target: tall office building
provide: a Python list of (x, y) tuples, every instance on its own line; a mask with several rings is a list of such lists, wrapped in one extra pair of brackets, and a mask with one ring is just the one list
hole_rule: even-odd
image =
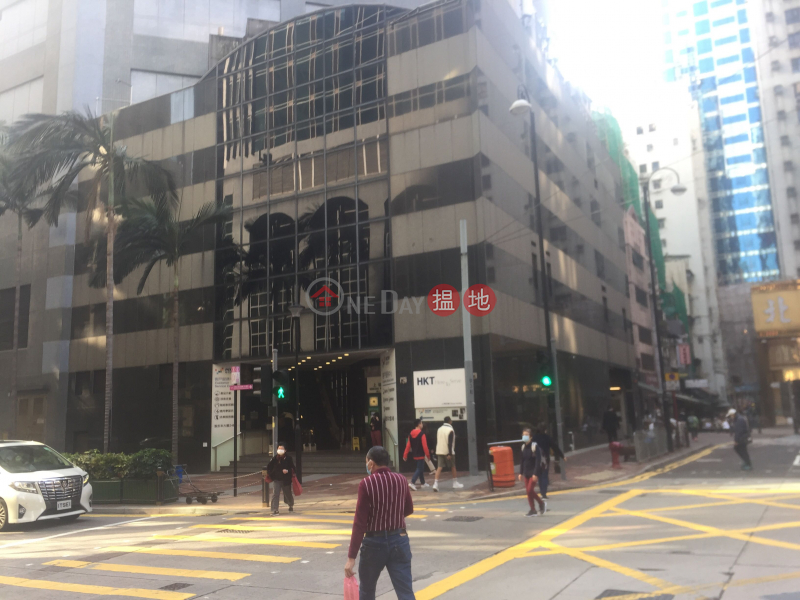
[(763, 0), (752, 3), (750, 13), (760, 85), (760, 99), (763, 109), (763, 123), (778, 241), (782, 279), (800, 279), (800, 202), (798, 198), (800, 163), (800, 142), (797, 136), (800, 124), (800, 0)]
[(760, 3), (744, 0), (666, 0), (664, 4), (665, 79), (687, 88), (697, 102), (701, 121), (702, 145), (696, 152), (703, 152), (711, 227), (709, 233), (719, 292), (719, 321), (729, 375), (728, 386), (730, 401), (757, 401), (764, 390), (764, 383), (760, 381), (750, 298), (750, 284), (780, 278), (783, 259), (778, 238), (777, 214), (781, 212), (779, 197), (773, 197), (770, 174), (776, 159), (767, 149), (762, 104), (764, 93), (758, 81), (764, 76), (763, 62), (758, 54), (757, 29), (753, 24), (761, 12)]
[[(439, 283), (460, 289), (459, 220), (468, 222), (470, 283), (491, 286), (497, 302), (492, 313), (472, 320), (475, 392), (479, 441), (517, 434), (520, 423), (551, 423), (553, 404), (541, 381), (547, 359), (543, 304), (548, 296), (558, 352), (564, 422), (578, 446), (591, 443), (582, 425), (596, 423), (611, 402), (632, 422), (634, 352), (631, 337), (620, 173), (597, 135), (586, 98), (566, 84), (543, 52), (543, 42), (508, 2), (435, 2), (411, 11), (368, 4), (331, 8), (287, 20), (242, 43), (192, 87), (121, 109), (114, 132), (133, 155), (146, 155), (174, 169), (186, 212), (212, 199), (232, 205), (233, 219), (184, 259), (181, 294), (180, 405), (181, 455), (196, 468), (208, 468), (213, 448), (213, 367), (258, 364), (276, 347), (287, 367), (299, 350), (301, 403), (284, 406), (321, 449), (337, 448), (364, 434), (373, 386), (378, 386), (388, 445), (404, 438), (423, 404), (418, 382), (464, 366), (461, 315), (432, 312), (425, 299)], [(87, 287), (87, 255), (79, 241), (75, 259), (40, 227), (32, 232), (25, 260), (48, 256), (74, 266), (74, 274), (59, 287), (33, 278), (30, 306), (46, 305), (52, 317), (32, 311), (19, 395), (47, 406), (38, 435), (60, 447), (77, 450), (98, 446), (102, 433), (104, 291)], [(155, 275), (140, 297), (132, 280), (119, 285), (115, 314), (113, 447), (119, 450), (137, 449), (142, 439), (169, 437), (171, 356), (164, 298), (169, 282)], [(345, 306), (331, 315), (313, 311), (314, 280), (325, 275)], [(255, 397), (243, 397), (243, 427), (258, 436), (269, 418)], [(529, 115), (511, 116), (509, 106), (527, 89), (538, 128), (532, 140)], [(41, 355), (43, 322), (59, 319), (62, 336), (47, 346), (47, 372)], [(439, 405), (433, 415), (452, 415), (464, 441), (465, 412)], [(544, 248), (538, 237), (536, 192), (542, 197)], [(289, 308), (297, 302), (304, 306), (295, 335)], [(18, 413), (17, 425), (37, 426), (36, 418)], [(383, 292), (396, 292), (397, 304), (382, 305)], [(243, 255), (229, 252), (232, 243), (240, 244)]]

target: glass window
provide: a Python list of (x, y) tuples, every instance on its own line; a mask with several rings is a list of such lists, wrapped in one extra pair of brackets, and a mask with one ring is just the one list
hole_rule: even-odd
[[(0, 351), (13, 349), (13, 330), (16, 287), (0, 290)], [(28, 338), (30, 303), (30, 293), (31, 285), (21, 285), (20, 292), (19, 321), (19, 333), (18, 348), (27, 348)]]
[(695, 24), (695, 32), (697, 36), (710, 33), (710, 23), (708, 19), (699, 21)]
[(711, 52), (712, 48), (712, 43), (710, 39), (702, 39), (697, 42), (697, 48), (698, 54), (702, 54), (706, 53)]
[(694, 16), (700, 16), (708, 14), (708, 2), (704, 1), (693, 3), (693, 12)]
[(761, 111), (760, 107), (753, 107), (748, 110), (748, 115), (750, 123), (761, 122)]
[(739, 37), (740, 37), (740, 41), (742, 44), (749, 43), (751, 41), (749, 29), (745, 28), (740, 30)]
[(785, 11), (785, 18), (786, 24), (791, 24), (800, 23), (800, 8), (791, 8)]
[(722, 58), (717, 60), (717, 65), (721, 65), (730, 64), (734, 62), (737, 62), (740, 58), (738, 54)]
[(698, 61), (698, 67), (700, 73), (708, 73), (714, 71), (714, 63), (713, 58), (705, 58)]
[(737, 41), (737, 36), (731, 36), (723, 38), (716, 40), (715, 39), (714, 45), (716, 46), (720, 46), (735, 42)]
[(757, 80), (756, 70), (755, 67), (744, 67), (744, 79), (746, 83), (756, 82)]
[(738, 94), (736, 95), (724, 97), (720, 99), (720, 104), (723, 105), (735, 103), (744, 101), (745, 97), (743, 94)]
[(790, 48), (796, 48), (800, 47), (800, 32), (796, 32), (788, 35), (787, 40), (788, 38), (788, 43)]
[(739, 24), (743, 24), (748, 22), (747, 13), (746, 9), (741, 9), (737, 12), (738, 22)]

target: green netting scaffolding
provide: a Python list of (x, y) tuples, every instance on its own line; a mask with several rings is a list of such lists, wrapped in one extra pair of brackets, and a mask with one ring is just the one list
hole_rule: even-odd
[[(621, 172), (624, 209), (633, 206), (643, 227), (644, 222), (638, 175), (635, 169), (626, 156), (621, 130), (617, 121), (608, 110), (601, 112), (593, 111), (593, 118), (599, 137), (606, 147), (610, 156)], [(666, 275), (665, 260), (656, 216), (651, 208), (649, 218), (652, 256), (656, 268), (662, 308), (666, 318), (681, 320), (686, 332), (690, 332), (685, 293), (674, 281), (668, 286)]]

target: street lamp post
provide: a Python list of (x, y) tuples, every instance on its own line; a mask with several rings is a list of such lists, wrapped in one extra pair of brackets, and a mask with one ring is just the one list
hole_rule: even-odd
[(682, 195), (688, 189), (680, 183), (680, 175), (676, 170), (670, 167), (663, 167), (654, 171), (647, 177), (641, 179), (645, 218), (645, 232), (651, 278), (651, 300), (653, 308), (656, 348), (659, 368), (662, 412), (666, 431), (668, 452), (673, 452), (672, 430), (668, 407), (668, 402), (665, 387), (665, 375), (663, 355), (661, 343), (658, 296), (657, 291), (657, 282), (650, 226), (650, 200), (649, 195), (650, 183), (654, 175), (660, 171), (670, 171), (675, 174), (677, 182), (670, 190), (674, 195)]
[(293, 322), (296, 328), (295, 347), (295, 399), (296, 405), (295, 428), (295, 450), (296, 474), (298, 479), (302, 484), (302, 454), (303, 448), (302, 431), (300, 425), (300, 394), (299, 371), (300, 327), (300, 316), (304, 307), (298, 304), (294, 304), (289, 307)]
[[(555, 341), (551, 335), (549, 298), (550, 290), (548, 284), (543, 229), (542, 204), (541, 200), (536, 138), (535, 117), (528, 90), (524, 84), (520, 84), (518, 88), (518, 99), (510, 105), (509, 112), (515, 116), (523, 116), (527, 113), (530, 119), (530, 128), (529, 135), (531, 147), (531, 155), (534, 173), (535, 199), (535, 214), (539, 248), (541, 288), (543, 293), (544, 331), (548, 354), (553, 362), (553, 373), (556, 372), (557, 351)], [(554, 390), (557, 433), (559, 447), (564, 448), (562, 413), (560, 402), (559, 386), (557, 384)], [(565, 468), (562, 464), (562, 479), (566, 478)]]

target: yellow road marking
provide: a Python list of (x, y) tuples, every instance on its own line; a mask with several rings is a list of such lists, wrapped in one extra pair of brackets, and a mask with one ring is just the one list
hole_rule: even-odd
[(213, 529), (217, 530), (224, 529), (232, 531), (242, 530), (245, 531), (266, 531), (288, 533), (293, 533), (350, 537), (352, 532), (345, 529), (318, 529), (298, 527), (282, 526), (262, 526), (240, 525), (199, 524), (190, 526), (195, 529)]
[[(417, 510), (431, 512), (447, 512), (447, 509), (436, 508), (424, 507), (419, 507), (415, 506), (414, 509)], [(457, 503), (452, 503), (455, 504), (459, 504)], [(460, 504), (464, 504), (463, 502)]]
[(594, 565), (643, 582), (661, 590), (671, 589), (676, 585), (659, 578), (649, 575), (638, 570), (620, 565), (588, 554), (579, 550), (559, 545), (552, 542), (545, 542), (541, 546), (555, 550), (572, 557)]
[[(800, 510), (800, 505), (783, 503), (767, 499), (763, 498), (742, 498), (740, 501), (744, 503), (749, 503), (779, 508), (786, 508), (794, 510)], [(712, 499), (727, 499), (725, 495), (727, 491), (718, 490), (716, 491), (703, 491), (705, 492), (682, 490), (676, 490), (677, 493), (700, 496)], [(793, 494), (787, 498), (784, 495), (784, 499), (797, 497)], [(762, 492), (749, 492), (752, 493), (764, 493)], [(665, 490), (657, 490), (663, 493)]]
[(81, 569), (84, 568), (94, 570), (122, 573), (161, 575), (180, 577), (235, 581), (241, 580), (251, 574), (243, 573), (169, 568), (145, 566), (104, 563), (93, 563), (75, 560), (55, 560), (43, 564), (47, 565)]
[[(737, 530), (724, 530), (714, 527), (666, 517), (658, 515), (639, 512), (640, 511), (625, 511), (622, 509), (614, 508), (614, 510), (631, 515), (699, 531), (721, 537), (727, 537), (741, 541), (748, 542), (794, 550), (800, 550), (800, 544), (795, 544), (757, 536), (747, 535)], [(793, 522), (764, 526), (764, 528), (755, 528), (763, 531), (781, 529), (800, 526), (800, 522)]]
[(223, 559), (270, 563), (292, 563), (302, 559), (298, 557), (285, 557), (268, 555), (232, 553), (209, 551), (201, 551), (177, 549), (170, 549), (158, 547), (136, 547), (115, 546), (104, 549), (107, 551), (122, 552), (134, 552), (146, 554), (172, 556), (179, 556), (203, 558)]
[(310, 542), (289, 540), (271, 539), (255, 539), (228, 537), (206, 536), (206, 533), (198, 536), (164, 535), (159, 535), (153, 536), (158, 539), (181, 541), (187, 541), (230, 543), (256, 545), (285, 546), (310, 548), (325, 549), (333, 549), (341, 546), (341, 544), (318, 542)]
[(46, 580), (33, 580), (15, 577), (0, 576), (0, 584), (19, 587), (52, 591), (80, 593), (98, 596), (124, 596), (140, 598), (151, 600), (184, 600), (194, 597), (194, 593), (183, 593), (170, 591), (133, 588), (122, 588), (61, 582)]
[(641, 493), (641, 490), (632, 490), (609, 499), (586, 511), (569, 519), (561, 524), (541, 532), (528, 540), (480, 561), (462, 570), (431, 585), (416, 593), (417, 600), (430, 600), (438, 597), (514, 559), (525, 556), (528, 551), (539, 547), (556, 537), (581, 525), (597, 515)]
[(295, 517), (230, 517), (228, 521), (287, 521), (292, 522), (296, 521), (301, 522), (309, 522), (332, 523), (347, 525), (352, 525), (352, 520), (348, 520), (319, 518)]

